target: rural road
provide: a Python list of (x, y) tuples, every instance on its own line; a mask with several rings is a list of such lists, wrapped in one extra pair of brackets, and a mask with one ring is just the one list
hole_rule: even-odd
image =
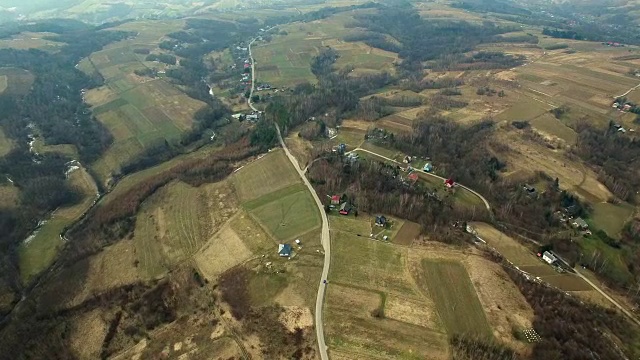
[[(489, 211), (490, 215), (492, 215), (491, 208), (489, 203), (482, 195), (471, 189), (459, 183), (455, 183), (460, 187), (470, 192), (479, 198), (484, 204), (487, 210)], [(369, 153), (386, 160), (397, 164), (401, 165), (401, 163), (395, 160), (379, 154), (362, 148), (356, 148), (350, 152), (357, 151), (361, 151)], [(444, 182), (447, 179), (438, 175), (432, 173), (426, 172), (421, 169), (414, 169), (414, 170), (433, 177), (440, 179)]]
[[(324, 260), (321, 278), (318, 287), (315, 309), (315, 325), (317, 341), (321, 360), (329, 360), (324, 334), (323, 321), (323, 309), (326, 287), (327, 286), (324, 282), (328, 277), (331, 258), (330, 247), (330, 236), (327, 216), (323, 204), (307, 178), (305, 174), (307, 169), (301, 169), (296, 159), (290, 152), (283, 139), (278, 125), (275, 124), (279, 141), (287, 157), (294, 167), (312, 195), (320, 213), (322, 222), (321, 227), (321, 241), (324, 251)], [(250, 91), (250, 95), (247, 101), (252, 110), (258, 111), (251, 102), (251, 98), (255, 87), (255, 63), (252, 54), (251, 45), (256, 41), (255, 37), (249, 44), (248, 49), (251, 63), (252, 83)]]
[(316, 192), (305, 175), (305, 169), (300, 168), (297, 161), (289, 151), (282, 138), (280, 130), (276, 123), (278, 138), (288, 158), (311, 193), (321, 214), (322, 222), (321, 243), (324, 250), (324, 261), (323, 268), (316, 299), (315, 314), (316, 333), (320, 354), (321, 360), (328, 360), (327, 346), (325, 342), (323, 326), (323, 307), (325, 295), (326, 285), (324, 281), (328, 276), (331, 257), (330, 248), (330, 239), (328, 223), (328, 219), (322, 203)]
[(608, 295), (595, 284), (586, 277), (580, 273), (577, 269), (574, 269), (575, 273), (586, 282), (594, 289), (602, 295), (627, 316), (627, 317), (638, 325), (640, 325), (640, 321), (635, 317), (627, 310), (618, 303), (612, 298)]
[(249, 56), (249, 58), (251, 62), (251, 87), (249, 97), (247, 100), (247, 102), (250, 107), (253, 111), (259, 111), (253, 105), (251, 99), (252, 98), (255, 86), (255, 62), (252, 55), (252, 47), (251, 49), (252, 44), (256, 41), (256, 37), (250, 41), (250, 42), (248, 46)]

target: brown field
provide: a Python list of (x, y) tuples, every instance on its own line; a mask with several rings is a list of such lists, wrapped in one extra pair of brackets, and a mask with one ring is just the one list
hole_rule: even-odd
[(419, 224), (408, 221), (405, 222), (398, 232), (395, 238), (394, 242), (403, 245), (411, 245), (414, 239), (415, 239), (420, 235), (421, 229)]
[(212, 237), (237, 210), (237, 201), (228, 182), (223, 182), (205, 185), (195, 188), (180, 182), (173, 182), (160, 189), (145, 202), (137, 216), (136, 229), (133, 239), (140, 268), (145, 277), (153, 278), (162, 275), (173, 266), (186, 260), (198, 252), (201, 247)]
[(247, 165), (233, 175), (233, 181), (239, 197), (242, 202), (250, 200), (256, 199), (262, 196), (300, 182), (299, 176), (280, 148), (265, 155), (261, 158)]
[(311, 156), (311, 150), (313, 149), (313, 145), (307, 140), (299, 136), (299, 133), (294, 132), (284, 140), (287, 146), (296, 159), (299, 165), (302, 169), (306, 167)]
[(87, 359), (100, 357), (103, 342), (108, 330), (108, 324), (103, 318), (101, 310), (94, 310), (80, 315), (74, 320), (70, 335), (70, 339), (71, 347), (79, 358)]
[(487, 244), (495, 249), (516, 266), (537, 266), (541, 264), (541, 262), (532, 251), (512, 238), (494, 228), (487, 224), (474, 222), (469, 224), (477, 231), (477, 235), (482, 239), (487, 242)]
[(509, 145), (511, 151), (499, 154), (506, 160), (511, 170), (521, 170), (531, 174), (535, 171), (543, 171), (553, 178), (557, 177), (561, 188), (574, 192), (582, 198), (592, 202), (604, 202), (611, 198), (611, 193), (600, 183), (596, 179), (596, 175), (584, 165), (569, 160), (562, 153), (552, 150), (545, 146), (523, 138), (515, 130), (499, 131), (495, 136), (497, 140)]
[(573, 291), (577, 292), (594, 290), (591, 286), (583, 280), (575, 275), (571, 274), (555, 274), (557, 275), (543, 276), (541, 278), (542, 280), (565, 291)]
[(546, 113), (532, 120), (531, 125), (545, 136), (548, 136), (558, 138), (564, 141), (568, 145), (575, 145), (577, 138), (577, 133), (554, 117), (553, 115)]
[[(409, 268), (418, 283), (423, 282), (422, 262), (425, 258), (434, 261), (455, 261), (461, 263), (467, 271), (479, 300), (494, 337), (500, 341), (508, 344), (519, 352), (527, 352), (527, 346), (513, 337), (513, 329), (531, 328), (534, 317), (533, 311), (522, 294), (504, 271), (501, 266), (480, 256), (475, 250), (461, 250), (439, 243), (429, 243), (423, 248), (414, 248), (409, 254)], [(427, 288), (422, 288), (423, 292)]]
[(19, 195), (20, 193), (17, 187), (10, 184), (0, 185), (0, 207), (14, 207), (18, 205), (19, 201)]
[[(424, 321), (420, 318), (429, 310), (419, 310), (409, 313), (404, 311), (401, 316), (405, 319), (399, 321), (391, 318), (377, 319), (371, 316), (371, 312), (381, 306), (382, 297), (379, 293), (367, 290), (333, 284), (328, 287), (325, 321), (325, 329), (328, 344), (332, 352), (345, 353), (352, 357), (346, 358), (389, 359), (418, 359), (422, 358), (437, 359), (446, 359), (448, 354), (448, 346), (445, 334), (441, 331), (413, 324)], [(396, 311), (398, 306), (404, 307), (412, 305), (395, 297), (390, 301), (394, 302), (392, 314)]]
[(225, 271), (251, 258), (253, 254), (237, 233), (227, 224), (211, 239), (205, 245), (195, 256), (195, 261), (205, 277), (212, 281)]

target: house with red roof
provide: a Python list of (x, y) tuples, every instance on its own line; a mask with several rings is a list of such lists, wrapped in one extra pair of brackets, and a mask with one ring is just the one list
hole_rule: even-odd
[(444, 183), (447, 188), (453, 188), (455, 185), (455, 181), (454, 183), (453, 179), (449, 178), (450, 179), (446, 179)]
[(339, 195), (334, 195), (330, 197), (331, 206), (332, 205), (338, 205), (340, 204), (341, 196)]

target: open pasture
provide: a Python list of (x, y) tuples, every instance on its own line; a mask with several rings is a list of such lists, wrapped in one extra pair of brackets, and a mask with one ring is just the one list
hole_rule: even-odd
[[(423, 302), (410, 300), (395, 296), (386, 297), (379, 292), (351, 286), (333, 284), (328, 287), (327, 295), (325, 329), (331, 356), (341, 358), (343, 352), (346, 359), (447, 359), (448, 347), (446, 334), (437, 327), (432, 327), (435, 314)], [(386, 310), (389, 305), (389, 313), (383, 318), (376, 318), (371, 315), (375, 311)]]
[[(216, 245), (233, 246), (238, 245), (239, 250), (243, 248), (243, 242), (234, 241), (233, 230), (229, 228), (228, 233), (223, 233), (229, 236), (229, 243), (217, 241), (214, 236), (238, 209), (231, 187), (227, 182), (208, 184), (195, 188), (181, 182), (175, 181), (158, 190), (144, 203), (136, 218), (136, 228), (133, 238), (140, 269), (145, 276), (149, 278), (160, 276), (173, 265), (184, 261), (196, 254), (205, 243), (210, 242), (204, 250), (204, 259), (208, 259), (206, 248)], [(212, 269), (211, 274), (216, 273)]]
[(35, 78), (33, 74), (27, 70), (16, 68), (0, 68), (0, 77), (6, 79), (2, 81), (4, 84), (4, 89), (0, 89), (0, 94), (4, 93), (16, 95), (24, 95), (30, 90)]
[(233, 180), (239, 199), (243, 202), (257, 199), (263, 196), (301, 182), (301, 181), (296, 171), (286, 157), (283, 150), (278, 149), (270, 152), (259, 159), (248, 164), (238, 171), (233, 176)]
[(328, 18), (307, 23), (297, 23), (281, 27), (288, 34), (276, 36), (271, 42), (264, 44), (254, 44), (254, 56), (256, 63), (256, 75), (260, 81), (267, 82), (277, 86), (290, 86), (305, 82), (315, 83), (317, 80), (311, 71), (310, 66), (313, 57), (317, 55), (327, 46), (332, 48), (338, 52), (339, 57), (335, 64), (336, 68), (343, 68), (347, 66), (353, 66), (355, 72), (361, 71), (368, 72), (393, 71), (393, 64), (397, 59), (397, 54), (373, 48), (361, 42), (345, 42), (342, 38), (355, 30), (346, 28), (345, 24), (352, 20), (351, 14), (341, 13)]
[(616, 237), (619, 235), (625, 224), (633, 214), (634, 210), (633, 206), (625, 203), (615, 205), (615, 204), (601, 202), (603, 203), (594, 203), (592, 206), (593, 211), (591, 215), (591, 220), (594, 227), (604, 230), (610, 237)]
[(8, 38), (0, 39), (0, 49), (9, 48), (21, 50), (36, 49), (49, 52), (54, 52), (58, 51), (60, 47), (64, 45), (64, 43), (57, 42), (45, 39), (48, 36), (55, 36), (58, 34), (43, 32), (22, 32), (22, 33), (14, 35)]
[(400, 294), (407, 296), (417, 296), (416, 290), (412, 282), (408, 280), (405, 270), (406, 265), (407, 249), (394, 246), (388, 243), (339, 231), (332, 231), (332, 265), (330, 271), (330, 278), (335, 282), (357, 286), (363, 286), (370, 289)]
[(471, 334), (485, 338), (491, 338), (491, 330), (488, 324), (484, 311), (465, 268), (460, 262), (448, 261), (424, 260), (422, 264), (425, 274), (426, 286), (435, 303), (436, 308), (449, 334)]
[(566, 125), (549, 113), (545, 113), (531, 120), (530, 124), (537, 130), (547, 136), (555, 137), (561, 139), (568, 145), (574, 145), (577, 140), (577, 133), (572, 129)]
[[(103, 157), (94, 164), (94, 168), (103, 180), (109, 177), (111, 173), (118, 171), (121, 165), (134, 158), (144, 150), (165, 141), (176, 141), (183, 133), (191, 128), (194, 114), (205, 104), (190, 98), (162, 80), (155, 80), (147, 82), (129, 90), (120, 93), (112, 90), (96, 90), (96, 94), (86, 96), (91, 99), (111, 99), (111, 101), (94, 107), (94, 111), (98, 119), (107, 127), (114, 137), (114, 143), (107, 151)], [(115, 98), (112, 94), (119, 94)]]
[(289, 194), (259, 207), (250, 212), (269, 232), (276, 239), (282, 241), (292, 240), (297, 236), (301, 235), (308, 231), (317, 227), (320, 225), (320, 216), (317, 209), (314, 205), (314, 200), (306, 189), (293, 193)]

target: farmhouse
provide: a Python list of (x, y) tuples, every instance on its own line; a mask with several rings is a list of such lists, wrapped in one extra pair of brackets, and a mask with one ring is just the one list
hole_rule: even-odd
[(376, 216), (375, 223), (376, 226), (380, 226), (382, 227), (386, 226), (387, 222), (387, 220), (385, 216), (381, 215), (380, 216)]
[(432, 171), (432, 167), (431, 163), (428, 163), (424, 165), (423, 170), (423, 171), (427, 172), (431, 172)]
[(284, 257), (288, 257), (292, 254), (291, 253), (292, 248), (290, 244), (279, 244), (278, 247), (278, 252), (279, 256)]
[(339, 213), (342, 215), (347, 215), (350, 213), (351, 209), (351, 205), (347, 202), (343, 202), (340, 206)]
[(412, 182), (416, 182), (418, 180), (418, 176), (417, 173), (413, 172), (409, 174), (407, 178), (408, 178), (408, 180)]
[(545, 251), (542, 256), (543, 260), (549, 264), (552, 264), (557, 261), (557, 259), (553, 254), (548, 251)]
[(584, 230), (588, 229), (588, 225), (582, 218), (578, 217), (574, 219), (571, 223), (573, 227), (579, 229)]
[(330, 197), (331, 201), (331, 205), (339, 205), (341, 199), (340, 195), (334, 195)]
[(453, 179), (449, 178), (450, 179), (446, 179), (444, 183), (447, 188), (453, 188), (455, 185), (455, 181), (454, 183)]

